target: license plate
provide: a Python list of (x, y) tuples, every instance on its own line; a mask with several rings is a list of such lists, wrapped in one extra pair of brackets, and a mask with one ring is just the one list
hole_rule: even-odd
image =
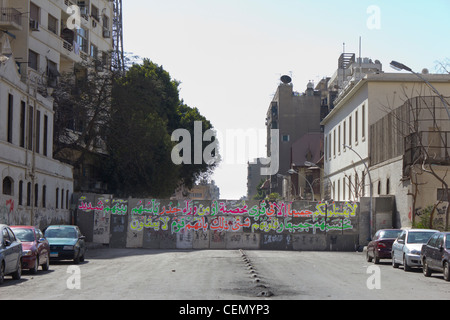
[(58, 257), (58, 253), (50, 253), (50, 257), (54, 257), (52, 258), (57, 257)]

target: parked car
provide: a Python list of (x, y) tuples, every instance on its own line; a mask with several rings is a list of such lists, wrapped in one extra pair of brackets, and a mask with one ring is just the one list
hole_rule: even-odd
[(84, 261), (86, 250), (85, 237), (81, 233), (77, 226), (61, 225), (54, 225), (46, 228), (45, 235), (50, 245), (50, 260), (73, 260), (77, 264)]
[(30, 270), (31, 273), (34, 274), (38, 271), (39, 266), (42, 266), (42, 270), (46, 271), (49, 270), (50, 254), (50, 248), (49, 244), (47, 240), (44, 236), (41, 230), (32, 226), (10, 226), (11, 230), (13, 231), (15, 235), (22, 243), (23, 258), (22, 259), (22, 268)]
[(20, 280), (22, 273), (22, 245), (20, 241), (16, 238), (12, 230), (8, 226), (4, 225), (0, 225), (0, 284), (4, 283), (4, 277), (11, 274), (14, 280)]
[(439, 272), (443, 273), (445, 281), (450, 281), (450, 232), (440, 232), (434, 234), (430, 239), (426, 245), (423, 245), (421, 252), (421, 257), (423, 268), (423, 272), (426, 277), (430, 277), (433, 272)]
[(381, 229), (376, 232), (373, 238), (369, 243), (367, 247), (366, 256), (367, 261), (371, 263), (373, 259), (375, 264), (378, 264), (381, 259), (391, 259), (392, 245), (396, 239), (402, 231), (401, 229)]
[(403, 265), (405, 271), (409, 271), (413, 267), (422, 267), (421, 258), (421, 250), (423, 245), (427, 243), (430, 238), (437, 232), (437, 230), (421, 229), (411, 229), (407, 230), (403, 230), (399, 236), (394, 242), (392, 246), (392, 266), (397, 269), (399, 265)]

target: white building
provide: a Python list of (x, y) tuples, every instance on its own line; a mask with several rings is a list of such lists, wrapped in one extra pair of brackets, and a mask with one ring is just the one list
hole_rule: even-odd
[(107, 61), (112, 45), (111, 33), (113, 13), (112, 2), (105, 0), (70, 1), (66, 0), (0, 0), (0, 168), (2, 183), (0, 197), (0, 223), (15, 224), (32, 224), (43, 227), (51, 223), (63, 222), (70, 223), (70, 201), (73, 191), (73, 168), (53, 159), (53, 100), (50, 95), (60, 73), (71, 70), (75, 63), (94, 57)]
[[(428, 200), (433, 205), (436, 201), (438, 187), (427, 178), (427, 184), (432, 190), (432, 199), (429, 192), (421, 192), (420, 199), (413, 207), (413, 200), (409, 194), (414, 191), (414, 185), (404, 176), (404, 160), (405, 148), (402, 136), (392, 134), (392, 138), (382, 137), (381, 133), (371, 135), (371, 127), (395, 109), (402, 106), (412, 98), (436, 96), (425, 83), (413, 74), (397, 73), (384, 73), (379, 69), (375, 68), (373, 72), (363, 74), (360, 80), (354, 74), (347, 79), (335, 103), (335, 107), (323, 121), (324, 128), (325, 152), (324, 166), (325, 178), (331, 181), (331, 194), (333, 199), (340, 201), (353, 200), (358, 201), (362, 197), (370, 197), (370, 182), (365, 165), (369, 166), (370, 175), (372, 179), (373, 197), (389, 195), (395, 196), (398, 214), (397, 221), (397, 227), (410, 227), (412, 223), (412, 212), (420, 206), (425, 206)], [(450, 96), (450, 75), (433, 75), (425, 74), (424, 76), (443, 96)], [(388, 149), (397, 147), (401, 149), (373, 165), (374, 161), (372, 151), (376, 146)], [(441, 130), (449, 130), (445, 127), (440, 127)], [(446, 179), (450, 184), (450, 175)]]

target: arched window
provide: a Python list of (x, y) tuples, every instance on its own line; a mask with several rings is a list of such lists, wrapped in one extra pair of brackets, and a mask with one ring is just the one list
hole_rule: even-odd
[(387, 178), (386, 185), (386, 194), (389, 195), (390, 193), (390, 178)]
[(5, 177), (3, 180), (2, 193), (3, 195), (7, 195), (12, 196), (13, 194), (13, 182), (12, 178), (8, 177)]

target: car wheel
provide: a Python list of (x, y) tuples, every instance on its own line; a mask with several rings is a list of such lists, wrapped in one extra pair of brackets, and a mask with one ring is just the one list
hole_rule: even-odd
[(4, 272), (5, 268), (4, 263), (1, 263), (0, 268), (0, 285), (3, 284), (4, 280), (4, 276), (5, 276)]
[(39, 262), (38, 257), (36, 257), (34, 266), (32, 266), (34, 267), (30, 269), (30, 273), (32, 274), (36, 274), (38, 270), (39, 264)]
[(19, 280), (21, 279), (22, 271), (22, 262), (20, 258), (18, 261), (18, 263), (16, 271), (12, 274), (12, 278), (15, 280)]
[(376, 253), (374, 253), (374, 264), (379, 264), (380, 262), (380, 258), (378, 257)]
[(393, 268), (397, 268), (395, 269), (399, 268), (399, 264), (397, 263), (396, 263), (394, 255), (394, 252), (392, 252), (392, 264)]
[(425, 259), (423, 259), (423, 273), (425, 277), (430, 277), (432, 273), (428, 266), (427, 260)]
[(450, 269), (449, 262), (444, 262), (443, 273), (445, 281), (450, 281)]
[(372, 256), (371, 258), (369, 252), (367, 249), (366, 256), (366, 261), (368, 262), (372, 262)]
[(411, 268), (407, 263), (406, 257), (404, 254), (403, 259), (403, 263), (404, 271), (406, 272), (411, 270)]
[(49, 269), (50, 259), (47, 255), (46, 263), (42, 265), (42, 270), (44, 271), (48, 271)]

